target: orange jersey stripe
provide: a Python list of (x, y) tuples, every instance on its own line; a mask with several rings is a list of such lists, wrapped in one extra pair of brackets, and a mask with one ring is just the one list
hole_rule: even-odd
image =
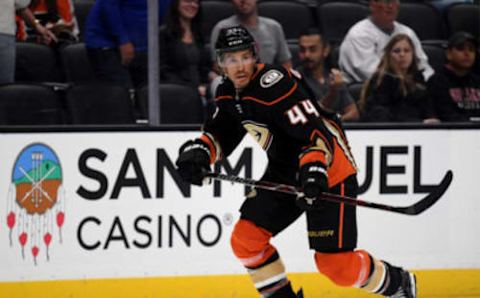
[(248, 96), (241, 98), (244, 100), (250, 100), (254, 101), (263, 105), (270, 106), (274, 105), (291, 95), (296, 89), (297, 87), (297, 83), (295, 82), (294, 86), (286, 93), (278, 98), (270, 102), (265, 101), (252, 97)]
[(223, 95), (225, 96), (219, 96), (215, 98), (215, 101), (226, 100), (231, 99), (229, 100), (233, 99), (233, 97), (228, 95)]
[[(344, 214), (344, 203), (340, 203), (340, 207), (339, 224), (339, 231), (338, 244), (338, 248), (343, 248), (343, 232)], [(340, 195), (344, 196), (344, 183), (342, 183), (341, 186)]]
[(216, 160), (216, 149), (215, 145), (211, 139), (207, 135), (203, 134), (200, 138), (200, 140), (201, 140), (207, 144), (210, 150), (210, 163), (213, 164)]
[(333, 187), (351, 175), (355, 174), (357, 172), (355, 167), (346, 156), (342, 148), (338, 144), (337, 140), (334, 138), (334, 156), (332, 163), (327, 171), (328, 175), (328, 181), (329, 187)]
[(265, 66), (265, 64), (257, 64), (257, 68), (255, 72), (252, 76), (251, 80), (253, 80), (260, 72)]

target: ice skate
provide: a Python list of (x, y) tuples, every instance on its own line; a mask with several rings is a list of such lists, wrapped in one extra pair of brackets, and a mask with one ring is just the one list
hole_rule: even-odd
[(402, 282), (399, 288), (396, 293), (389, 297), (394, 298), (417, 298), (416, 278), (414, 274), (409, 272), (405, 270), (402, 270), (401, 275), (402, 273)]

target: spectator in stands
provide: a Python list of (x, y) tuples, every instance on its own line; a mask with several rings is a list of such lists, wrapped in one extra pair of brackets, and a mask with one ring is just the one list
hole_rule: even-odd
[(439, 121), (435, 117), (431, 104), (427, 95), (425, 82), (419, 67), (419, 62), (415, 52), (414, 44), (411, 38), (406, 34), (396, 34), (388, 43), (385, 48), (379, 65), (375, 71), (373, 77), (365, 83), (360, 104), (360, 108), (362, 112), (362, 120), (372, 122), (418, 122), (423, 120), (426, 123), (434, 123)]
[(428, 92), (433, 102), (437, 114), (442, 121), (467, 121), (471, 120), (480, 121), (480, 77), (472, 72), (472, 68), (477, 54), (478, 42), (470, 33), (460, 31), (452, 35), (448, 43), (448, 47), (446, 51), (447, 62), (442, 72), (437, 73), (428, 80)]
[(313, 92), (320, 105), (326, 109), (340, 114), (343, 121), (353, 121), (359, 118), (358, 110), (355, 102), (348, 91), (344, 82), (342, 74), (339, 70), (334, 68), (331, 69), (324, 63), (330, 52), (330, 47), (327, 41), (324, 40), (320, 32), (317, 28), (312, 28), (301, 34), (299, 38), (299, 57), (301, 64), (297, 69), (302, 75), (310, 88)]
[(131, 88), (145, 84), (147, 82), (148, 64), (147, 49), (148, 51), (147, 28), (147, 1), (129, 0), (96, 0), (94, 5), (88, 15), (85, 28), (85, 40), (88, 56), (92, 64), (93, 69), (98, 79), (102, 81)]
[[(58, 40), (61, 44), (77, 42), (79, 32), (73, 11), (72, 3), (68, 0), (32, 0), (29, 7), (35, 18), (36, 22), (41, 24), (54, 33)], [(34, 30), (29, 25), (28, 27), (21, 18), (17, 18), (17, 40), (36, 42), (38, 41), (38, 36)]]
[[(214, 45), (217, 39), (218, 34), (221, 28), (230, 27), (237, 25), (241, 25), (245, 27), (254, 38), (257, 44), (259, 58), (262, 63), (282, 65), (287, 68), (292, 68), (291, 56), (281, 24), (272, 19), (260, 16), (258, 14), (257, 0), (232, 0), (235, 11), (235, 15), (220, 21), (212, 29), (210, 45)], [(215, 61), (216, 54), (212, 48), (212, 61)]]
[(55, 39), (54, 35), (50, 31), (40, 24), (36, 23), (32, 14), (28, 7), (30, 0), (1, 0), (0, 3), (0, 84), (10, 83), (14, 82), (15, 72), (16, 47), (15, 42), (15, 11), (18, 10), (19, 14), (39, 33), (44, 43), (48, 44)]
[(162, 82), (177, 83), (190, 85), (198, 90), (202, 98), (206, 98), (206, 93), (210, 68), (211, 63), (208, 51), (206, 51), (203, 37), (200, 30), (201, 24), (201, 12), (199, 0), (173, 0), (166, 16), (166, 24), (160, 28), (160, 77)]
[(420, 67), (423, 71), (424, 78), (428, 79), (434, 72), (428, 63), (428, 59), (415, 32), (410, 28), (395, 21), (398, 14), (400, 4), (400, 0), (369, 0), (370, 14), (367, 18), (358, 22), (349, 30), (340, 47), (339, 60), (339, 65), (342, 71), (345, 73), (347, 82), (362, 82), (370, 78), (378, 65), (383, 50), (385, 46), (393, 36), (399, 33), (407, 34), (411, 39), (415, 47), (415, 51), (420, 62)]

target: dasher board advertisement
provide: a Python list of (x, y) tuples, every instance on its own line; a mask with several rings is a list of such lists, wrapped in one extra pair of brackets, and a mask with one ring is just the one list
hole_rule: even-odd
[[(29, 281), (74, 280), (80, 279), (244, 274), (244, 269), (231, 252), (229, 237), (239, 216), (238, 210), (250, 189), (244, 185), (216, 182), (202, 187), (190, 186), (182, 182), (174, 168), (180, 145), (187, 140), (199, 136), (198, 132), (77, 132), (73, 133), (16, 133), (0, 134), (2, 165), (0, 169), (0, 252), (0, 282)], [(454, 175), (453, 182), (439, 202), (419, 216), (409, 216), (358, 207), (359, 247), (367, 249), (376, 256), (412, 269), (480, 269), (480, 239), (477, 232), (480, 222), (477, 190), (480, 161), (480, 133), (474, 130), (353, 130), (347, 132), (359, 171), (360, 197), (365, 200), (399, 206), (410, 205), (432, 192), (450, 169)], [(312, 252), (308, 248), (305, 217), (303, 216), (273, 240), (281, 255), (289, 272), (316, 272)], [(267, 163), (265, 152), (248, 136), (227, 160), (214, 168), (230, 175), (260, 179)]]

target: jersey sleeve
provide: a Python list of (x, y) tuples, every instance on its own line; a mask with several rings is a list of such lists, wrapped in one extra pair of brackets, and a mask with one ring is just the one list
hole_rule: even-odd
[(216, 104), (217, 106), (215, 112), (208, 118), (204, 124), (201, 139), (208, 144), (212, 153), (211, 158), (212, 163), (225, 157), (229, 156), (242, 140), (246, 133), (246, 131), (233, 113), (229, 112), (229, 103), (234, 100), (232, 96), (224, 92), (224, 85), (220, 85), (217, 90), (216, 99)]

